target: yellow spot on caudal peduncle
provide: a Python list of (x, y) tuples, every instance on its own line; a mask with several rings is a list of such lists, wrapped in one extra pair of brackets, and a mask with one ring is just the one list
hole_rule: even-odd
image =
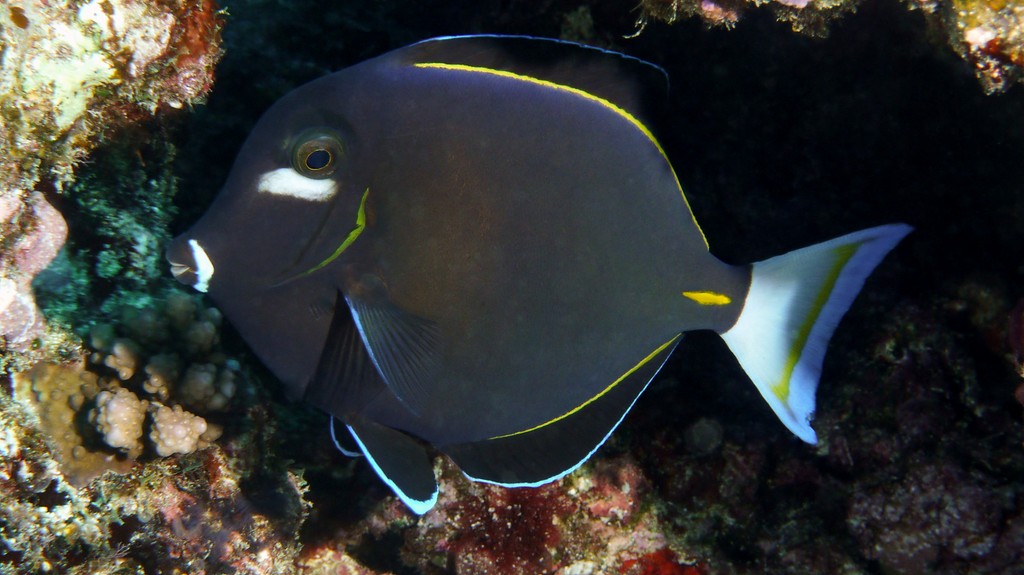
[(732, 302), (731, 298), (724, 294), (711, 291), (686, 291), (681, 294), (687, 298), (701, 305), (726, 305)]

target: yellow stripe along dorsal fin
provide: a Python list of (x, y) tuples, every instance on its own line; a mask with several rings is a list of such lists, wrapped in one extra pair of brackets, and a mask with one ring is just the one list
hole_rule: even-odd
[(614, 104), (647, 125), (668, 110), (669, 80), (665, 70), (649, 62), (621, 53), (567, 41), (523, 36), (472, 35), (437, 38), (421, 42), (401, 50), (401, 65), (414, 65), (420, 63), (442, 63), (480, 69), (498, 70), (562, 86), (569, 86)]
[[(486, 74), (561, 92), (599, 105), (623, 119), (644, 135), (658, 151), (671, 171), (675, 184), (690, 216), (707, 247), (707, 240), (695, 217), (677, 176), (662, 146), (644, 120), (643, 110), (654, 100), (645, 84), (655, 84), (666, 89), (661, 99), (667, 94), (667, 78), (661, 68), (630, 56), (569, 42), (525, 37), (468, 36), (444, 38), (425, 41), (411, 47), (410, 58), (405, 62), (416, 68), (461, 73)], [(533, 59), (516, 59), (514, 53), (533, 48)], [(539, 66), (538, 61), (547, 65)]]

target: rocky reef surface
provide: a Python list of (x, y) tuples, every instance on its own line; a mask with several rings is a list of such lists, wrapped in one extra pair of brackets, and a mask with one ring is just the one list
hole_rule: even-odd
[[(907, 9), (921, 12), (937, 37), (974, 68), (976, 76), (987, 93), (1003, 92), (1010, 85), (1024, 80), (1024, 4), (1013, 0), (902, 0)], [(642, 0), (637, 25), (642, 30), (652, 19), (672, 23), (685, 18), (697, 18), (711, 26), (730, 28), (736, 26), (744, 15), (755, 10), (769, 10), (778, 21), (788, 23), (795, 32), (818, 36), (827, 36), (834, 22), (857, 10), (864, 0)]]
[[(70, 345), (59, 332), (47, 331), (30, 283), (56, 257), (66, 238), (68, 212), (63, 214), (52, 204), (61, 203), (86, 176), (76, 172), (96, 148), (115, 139), (131, 143), (130, 131), (166, 109), (179, 109), (200, 101), (212, 85), (213, 67), (220, 57), (219, 20), (213, 0), (150, 2), (142, 0), (65, 1), (15, 0), (0, 5), (0, 288), (0, 335), (3, 339), (4, 363), (20, 367), (46, 356), (32, 351)], [(93, 222), (97, 227), (122, 228), (110, 233), (130, 246), (92, 246), (108, 262), (119, 256), (155, 260), (162, 249), (160, 232), (172, 212), (165, 182), (149, 181), (155, 200), (148, 202), (139, 186), (131, 186), (132, 201), (155, 206), (151, 211), (130, 210), (141, 219), (131, 229), (110, 220), (118, 216), (116, 208), (102, 212), (105, 222)], [(77, 209), (96, 210), (95, 203), (114, 203), (112, 196), (75, 201)], [(156, 266), (148, 268), (144, 283), (153, 281), (159, 272)], [(93, 272), (104, 278), (100, 265)]]
[[(338, 3), (250, 0), (222, 10), (209, 0), (6, 1), (0, 11), (0, 378), (0, 573), (221, 573), (669, 575), (787, 573), (899, 574), (1017, 573), (1024, 564), (1024, 217), (1024, 94), (1018, 84), (1024, 8), (1013, 2), (678, 1), (604, 2), (553, 0), (539, 3), (374, 1)], [(381, 52), (433, 35), (485, 32), (557, 36), (621, 50), (665, 66), (672, 80), (672, 113), (658, 130), (715, 253), (727, 261), (753, 261), (870, 225), (903, 220), (917, 229), (873, 276), (833, 340), (819, 392), (816, 448), (801, 444), (778, 423), (719, 340), (703, 333), (690, 335), (606, 446), (578, 472), (543, 488), (508, 490), (469, 482), (442, 457), (434, 461), (444, 489), (437, 507), (420, 518), (410, 514), (360, 459), (346, 459), (331, 445), (324, 414), (289, 401), (209, 303), (170, 284), (161, 256), (164, 241), (204, 211), (258, 113), (292, 87)]]

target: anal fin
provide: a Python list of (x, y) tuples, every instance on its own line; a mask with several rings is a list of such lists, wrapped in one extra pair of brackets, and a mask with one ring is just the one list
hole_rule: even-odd
[(405, 433), (373, 422), (365, 421), (357, 421), (346, 425), (348, 430), (377, 474), (414, 513), (423, 514), (430, 510), (436, 502), (438, 493), (438, 486), (434, 476), (432, 462), (423, 444)]
[(347, 435), (338, 431), (339, 426), (345, 425), (344, 422), (335, 417), (331, 417), (329, 425), (331, 439), (337, 450), (347, 457), (353, 458), (362, 457), (363, 455), (351, 434)]
[(591, 457), (613, 432), (662, 366), (682, 337), (678, 335), (654, 351), (599, 394), (565, 415), (537, 427), (517, 433), (475, 442), (444, 446), (440, 449), (451, 457), (469, 479), (509, 487), (535, 487), (561, 478), (575, 470)]

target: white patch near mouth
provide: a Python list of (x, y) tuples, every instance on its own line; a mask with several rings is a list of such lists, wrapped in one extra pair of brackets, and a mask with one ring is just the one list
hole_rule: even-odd
[(192, 255), (197, 267), (195, 271), (197, 278), (196, 282), (193, 286), (195, 290), (205, 293), (209, 286), (209, 282), (213, 276), (214, 272), (214, 267), (212, 261), (197, 240), (191, 238), (188, 243), (192, 251)]
[(259, 192), (292, 197), (308, 201), (321, 202), (331, 199), (335, 194), (337, 187), (335, 181), (329, 178), (325, 179), (314, 179), (306, 177), (291, 168), (281, 168), (265, 173), (259, 178), (258, 187)]

